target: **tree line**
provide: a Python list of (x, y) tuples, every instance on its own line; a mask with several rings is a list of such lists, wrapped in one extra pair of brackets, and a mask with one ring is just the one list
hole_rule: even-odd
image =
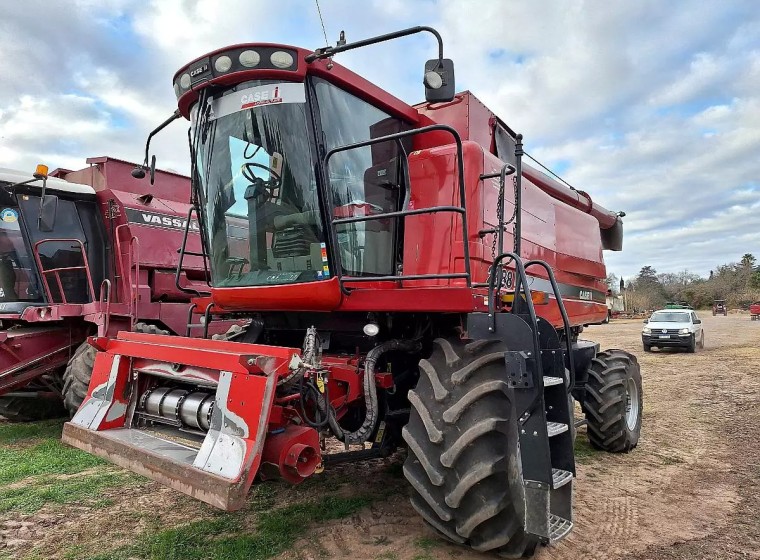
[(608, 274), (607, 283), (611, 291), (616, 294), (624, 292), (628, 310), (641, 311), (655, 309), (663, 306), (668, 302), (685, 302), (695, 308), (711, 307), (715, 299), (724, 299), (730, 308), (747, 308), (750, 304), (760, 300), (760, 268), (754, 255), (746, 252), (739, 262), (724, 264), (711, 271), (707, 279), (686, 270), (676, 273), (659, 273), (651, 266), (643, 266), (635, 278), (624, 281), (613, 274)]

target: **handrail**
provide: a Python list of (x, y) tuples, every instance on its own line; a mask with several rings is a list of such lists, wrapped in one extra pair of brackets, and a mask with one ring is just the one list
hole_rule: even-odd
[[(122, 249), (122, 242), (120, 238), (120, 232), (122, 228), (127, 228), (130, 224), (125, 223), (116, 227), (114, 232), (116, 244), (116, 249), (119, 256), (122, 267), (122, 273), (120, 277), (125, 283), (127, 299), (129, 303), (129, 307), (131, 326), (133, 328), (137, 321), (137, 314), (139, 294), (140, 271), (139, 256), (139, 240), (135, 235), (131, 235), (129, 242), (129, 247), (126, 256), (127, 263), (124, 263)], [(134, 267), (136, 271), (135, 276), (135, 281), (133, 284), (132, 270)]]
[(189, 338), (191, 335), (191, 331), (193, 324), (192, 322), (194, 311), (197, 306), (194, 302), (189, 305), (188, 310), (187, 321), (186, 332), (185, 336)]
[[(462, 236), (465, 270), (464, 277), (468, 288), (472, 287), (472, 282), (466, 209), (466, 192), (464, 174), (464, 163), (462, 141), (458, 132), (451, 126), (439, 124), (435, 124), (420, 128), (391, 134), (330, 149), (325, 155), (322, 164), (324, 177), (329, 177), (329, 161), (332, 156), (338, 153), (358, 148), (370, 146), (382, 142), (397, 141), (403, 138), (435, 131), (441, 131), (449, 133), (454, 139), (457, 149), (457, 177), (459, 185), (460, 207), (433, 207), (425, 209), (409, 210), (356, 218), (342, 218), (338, 220), (329, 220), (330, 228), (330, 237), (336, 264), (336, 273), (343, 292), (343, 269), (334, 225), (338, 224), (388, 218), (397, 218), (409, 215), (431, 213), (438, 211), (446, 211), (460, 213), (462, 217)], [(431, 279), (440, 275), (424, 275), (406, 276), (402, 275), (391, 277), (396, 281), (426, 279)], [(326, 187), (332, 206), (332, 193), (328, 183)], [(408, 183), (407, 188), (412, 187)]]
[(523, 265), (525, 269), (531, 266), (536, 265), (541, 266), (547, 272), (562, 318), (565, 331), (565, 339), (570, 375), (570, 384), (568, 390), (572, 390), (575, 385), (575, 371), (574, 362), (572, 358), (571, 328), (568, 315), (557, 283), (553, 272), (550, 266), (545, 261), (539, 260), (530, 260)]
[[(139, 239), (134, 235), (130, 238), (129, 247), (130, 267), (129, 271), (130, 275), (130, 285), (132, 282), (131, 274), (133, 266), (135, 270), (135, 275), (134, 290), (132, 290), (132, 298), (130, 299), (131, 313), (130, 322), (131, 320), (131, 330), (133, 330), (138, 320), (138, 306), (140, 295), (140, 268)], [(132, 262), (132, 257), (134, 254), (134, 262)]]
[(206, 272), (207, 283), (210, 276), (207, 265), (207, 258), (203, 242), (201, 239), (201, 249), (202, 253), (198, 254), (194, 252), (187, 251), (186, 247), (190, 228), (191, 217), (194, 210), (198, 216), (198, 211), (195, 205), (191, 204), (188, 213), (183, 236), (182, 244), (178, 251), (179, 257), (175, 273), (175, 286), (182, 292), (200, 297), (208, 294), (211, 292), (201, 292), (197, 290), (180, 285), (180, 279), (184, 261), (184, 256), (188, 254), (201, 257), (203, 260), (205, 274)]
[(495, 258), (489, 274), (488, 311), (488, 316), (490, 323), (488, 328), (491, 333), (496, 332), (496, 300), (498, 292), (495, 287), (497, 265), (505, 258), (509, 258), (515, 262), (515, 268), (517, 272), (515, 286), (515, 297), (512, 309), (514, 314), (518, 300), (517, 296), (522, 284), (529, 315), (533, 341), (533, 356), (536, 366), (534, 373), (536, 386), (542, 386), (543, 367), (536, 312), (532, 299), (530, 288), (522, 261), (517, 253), (505, 252)]
[[(60, 276), (60, 272), (79, 270), (84, 270), (86, 276), (88, 293), (88, 297), (90, 301), (94, 300), (95, 294), (90, 270), (86, 252), (83, 242), (76, 238), (48, 238), (36, 242), (33, 247), (34, 257), (41, 274), (43, 282), (48, 298), (51, 303), (59, 303), (54, 301), (47, 276), (49, 274), (54, 273), (62, 301), (60, 303), (65, 304), (69, 303), (66, 296)], [(40, 257), (39, 248), (44, 243), (78, 243), (83, 262), (83, 265), (68, 267), (59, 267), (45, 270)]]
[(412, 215), (441, 212), (454, 212), (464, 214), (465, 209), (454, 206), (438, 206), (421, 209), (406, 210), (384, 213), (344, 218), (333, 219), (331, 223), (338, 225), (342, 224), (353, 223), (407, 216)]
[[(101, 311), (104, 315), (102, 331), (98, 336), (106, 336), (110, 325), (111, 290), (112, 286), (110, 279), (105, 279), (101, 282), (99, 296), (99, 306)], [(105, 305), (105, 311), (102, 310)], [(106, 295), (104, 299), (104, 291)]]

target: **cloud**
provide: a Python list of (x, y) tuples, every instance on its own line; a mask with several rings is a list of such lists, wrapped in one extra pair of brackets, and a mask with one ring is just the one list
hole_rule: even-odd
[[(608, 208), (627, 211), (625, 251), (607, 254), (609, 270), (630, 277), (648, 263), (662, 272), (688, 268), (703, 275), (720, 262), (738, 259), (744, 252), (760, 253), (760, 233), (753, 223), (760, 187), (760, 15), (753, 1), (687, 0), (676, 10), (654, 0), (635, 2), (616, 0), (598, 6), (581, 0), (517, 2), (452, 0), (370, 0), (359, 11), (351, 0), (320, 0), (328, 41), (333, 44), (342, 28), (350, 41), (419, 24), (435, 26), (444, 37), (446, 56), (455, 60), (458, 89), (470, 89), (513, 128), (525, 134), (527, 151), (549, 165), (562, 167), (565, 178)], [(0, 25), (0, 54), (4, 79), (0, 83), (0, 165), (27, 168), (44, 158), (52, 166), (82, 167), (87, 156), (106, 155), (141, 161), (145, 136), (177, 107), (170, 81), (178, 68), (210, 50), (238, 42), (277, 42), (315, 48), (325, 43), (316, 8), (311, 2), (247, 0), (80, 0), (64, 3), (31, 0), (6, 6)], [(421, 101), (423, 61), (436, 55), (433, 37), (422, 34), (338, 55), (337, 60), (410, 104)], [(186, 121), (173, 124), (154, 140), (160, 166), (188, 172)]]

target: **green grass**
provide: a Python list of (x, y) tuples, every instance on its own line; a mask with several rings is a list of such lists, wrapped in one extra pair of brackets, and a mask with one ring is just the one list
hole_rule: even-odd
[(589, 463), (597, 452), (590, 444), (586, 435), (579, 433), (576, 438), (574, 446), (575, 457), (575, 461), (582, 464)]
[(440, 539), (429, 537), (421, 537), (416, 539), (415, 543), (417, 547), (425, 551), (429, 551), (434, 548), (441, 545), (442, 541)]
[(57, 440), (48, 439), (32, 446), (19, 449), (9, 448), (0, 448), (0, 484), (8, 484), (31, 476), (72, 474), (95, 466), (105, 464), (104, 460), (76, 449), (66, 446)]
[(106, 488), (131, 486), (137, 484), (141, 479), (134, 475), (121, 472), (104, 472), (85, 476), (66, 479), (55, 479), (49, 482), (44, 482), (12, 489), (0, 489), (0, 513), (15, 512), (29, 514), (36, 512), (48, 503), (63, 504), (76, 504), (96, 508), (105, 507), (112, 504), (111, 500), (101, 497), (100, 492)]
[[(80, 504), (92, 507), (104, 507), (111, 502), (100, 496), (102, 490), (111, 487), (135, 484), (141, 478), (122, 472), (100, 471), (85, 475), (63, 478), (59, 475), (74, 475), (88, 469), (105, 464), (104, 460), (60, 443), (63, 420), (52, 420), (33, 423), (0, 424), (0, 513), (15, 513), (30, 514), (36, 512), (46, 504)], [(29, 478), (36, 477), (16, 488), (7, 488), (7, 485)]]
[(0, 445), (16, 443), (31, 439), (60, 439), (62, 430), (63, 420), (60, 419), (29, 423), (6, 423), (0, 424)]
[[(288, 549), (296, 539), (305, 532), (309, 523), (326, 521), (346, 517), (370, 504), (373, 498), (369, 496), (350, 498), (327, 497), (317, 501), (310, 501), (272, 510), (260, 517), (254, 528), (247, 528), (245, 513), (221, 514), (211, 519), (195, 522), (179, 527), (162, 530), (156, 533), (138, 536), (135, 543), (98, 556), (90, 557), (94, 560), (131, 560), (136, 559), (163, 560), (199, 560), (203, 559), (258, 560), (269, 558)], [(254, 501), (253, 509), (258, 507)]]

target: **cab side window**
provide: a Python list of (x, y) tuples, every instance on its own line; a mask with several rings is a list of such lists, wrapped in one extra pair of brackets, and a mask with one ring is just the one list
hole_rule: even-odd
[[(403, 171), (410, 142), (402, 142), (402, 149), (395, 140), (340, 152), (331, 157), (328, 168), (328, 186), (332, 207), (332, 218), (348, 218), (400, 211), (406, 190)], [(321, 79), (314, 79), (313, 84), (317, 99), (325, 150), (372, 139), (409, 129), (407, 124), (349, 93)], [(396, 249), (398, 245), (398, 221), (391, 219), (340, 224), (336, 226), (342, 265), (344, 274), (359, 276), (395, 275)]]

